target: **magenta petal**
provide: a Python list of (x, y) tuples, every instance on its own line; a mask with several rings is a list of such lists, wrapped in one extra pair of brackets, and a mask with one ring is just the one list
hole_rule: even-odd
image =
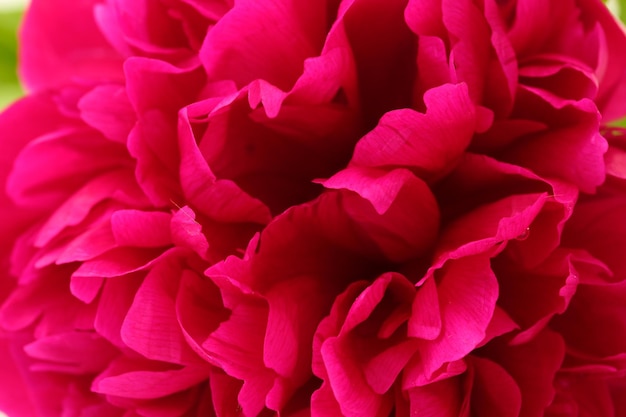
[(91, 303), (96, 297), (100, 291), (104, 282), (104, 277), (84, 277), (76, 276), (71, 278), (70, 285), (70, 293), (78, 299), (86, 303)]
[(623, 180), (626, 179), (626, 151), (616, 146), (609, 146), (609, 148), (605, 155), (606, 169), (607, 176), (611, 177), (615, 177)]
[(239, 405), (237, 398), (237, 394), (241, 388), (241, 381), (231, 377), (219, 370), (212, 370), (209, 380), (212, 400), (212, 410), (214, 410), (217, 417), (228, 417), (232, 414), (232, 410), (238, 409)]
[[(31, 338), (28, 334), (15, 334), (10, 343), (10, 351), (7, 359), (19, 367), (19, 375), (14, 375), (17, 379), (2, 380), (2, 395), (15, 393), (16, 397), (11, 399), (6, 408), (2, 406), (2, 411), (7, 412), (16, 411), (16, 417), (46, 416), (56, 416), (62, 408), (65, 402), (79, 401), (85, 399), (84, 393), (88, 391), (88, 384), (80, 383), (80, 378), (73, 380), (78, 382), (71, 388), (67, 376), (51, 372), (26, 372), (33, 363), (22, 348)], [(22, 397), (18, 391), (23, 385), (26, 389), (29, 397)], [(12, 404), (13, 401), (23, 400), (22, 404)], [(88, 405), (91, 401), (83, 401), (82, 406)], [(7, 364), (7, 371), (11, 372), (11, 365)], [(120, 417), (116, 413), (111, 417)], [(29, 411), (24, 414), (18, 414), (20, 412)], [(3, 348), (3, 353), (7, 351)]]
[(155, 56), (163, 59), (182, 60), (190, 53), (188, 40), (184, 28), (186, 19), (193, 20), (191, 16), (180, 16), (181, 11), (175, 6), (159, 2), (128, 2), (112, 0), (104, 4), (99, 5), (96, 9), (96, 17), (105, 36), (118, 50), (127, 55), (142, 55)]
[[(347, 313), (345, 320), (341, 328), (341, 335), (351, 331), (360, 324), (367, 320), (379, 305), (387, 293), (393, 298), (393, 302), (392, 307), (400, 309), (403, 303), (408, 306), (413, 301), (414, 289), (413, 285), (401, 274), (393, 273), (386, 273), (377, 278), (373, 283), (365, 288), (354, 301)], [(387, 317), (391, 316), (392, 311), (384, 311)], [(405, 319), (409, 318), (406, 315)]]
[[(12, 170), (16, 159), (23, 148), (34, 138), (41, 136), (51, 129), (55, 129), (62, 118), (59, 114), (55, 104), (48, 95), (32, 95), (16, 102), (0, 113), (0, 129), (7, 132), (11, 132), (11, 140), (2, 140), (2, 152), (0, 152), (0, 183), (4, 185), (0, 192), (0, 217), (7, 219), (11, 217), (11, 221), (0, 222), (0, 233), (5, 237), (0, 244), (0, 252), (8, 256), (13, 237), (22, 231), (25, 224), (31, 223), (34, 212), (45, 212), (49, 210), (48, 206), (40, 204), (17, 208), (15, 201), (11, 198), (7, 188), (7, 178)], [(38, 123), (30, 123), (34, 114), (39, 114)]]
[(426, 279), (418, 290), (413, 303), (413, 313), (408, 325), (408, 335), (412, 337), (427, 340), (433, 340), (437, 338), (441, 332), (442, 328), (442, 321), (438, 295), (437, 291), (437, 287), (434, 279)]
[[(242, 388), (238, 395), (238, 399), (245, 415), (256, 415), (266, 406), (266, 399), (270, 399), (268, 395), (276, 383), (276, 373), (266, 367), (263, 361), (263, 349), (268, 313), (267, 303), (258, 295), (254, 294), (243, 284), (225, 275), (234, 271), (221, 271), (217, 268), (210, 268), (206, 273), (221, 289), (225, 306), (231, 310), (229, 315), (209, 336), (202, 345), (212, 362), (217, 364), (230, 375), (244, 381)], [(219, 317), (209, 317), (214, 320)]]
[(125, 171), (115, 171), (96, 178), (88, 183), (65, 201), (65, 203), (59, 207), (42, 227), (35, 242), (35, 246), (44, 246), (64, 229), (70, 226), (75, 226), (85, 219), (94, 206), (102, 201), (111, 197), (120, 187), (120, 183), (127, 181), (129, 172)]
[[(243, 284), (225, 275), (217, 267), (223, 266), (219, 264), (206, 271), (207, 276), (219, 287), (222, 293), (223, 306), (231, 310), (226, 320), (220, 322), (218, 326), (201, 345), (220, 365), (229, 374), (242, 379), (251, 368), (262, 367), (262, 351), (259, 347), (263, 345), (267, 320), (267, 305), (259, 295), (254, 293)], [(219, 310), (214, 312), (223, 317), (224, 312)]]
[(389, 391), (401, 372), (416, 352), (416, 340), (409, 340), (392, 346), (376, 356), (366, 365), (365, 372), (365, 377), (368, 383), (375, 393), (382, 395)]
[(340, 331), (344, 321), (355, 299), (368, 285), (368, 281), (357, 281), (349, 285), (347, 289), (336, 297), (329, 313), (318, 325), (313, 343), (313, 351), (312, 368), (315, 375), (325, 380), (327, 379), (327, 374), (321, 353), (321, 347), (324, 341), (330, 337), (336, 336)]
[(269, 392), (272, 388), (274, 384), (273, 378), (269, 377), (264, 378), (262, 377), (255, 377), (257, 378), (252, 378), (245, 381), (238, 396), (239, 403), (244, 415), (257, 415), (265, 408), (266, 398), (266, 392)]
[(311, 360), (310, 347), (316, 327), (327, 310), (328, 298), (324, 295), (316, 278), (312, 277), (297, 277), (275, 285), (265, 296), (268, 300), (269, 308), (268, 321), (264, 345), (264, 363), (282, 376), (291, 379), (298, 385), (304, 383), (310, 375), (310, 366)]
[(611, 386), (623, 387), (623, 378), (609, 378), (599, 377), (595, 375), (565, 374), (556, 376), (554, 384), (557, 388), (557, 394), (551, 404), (546, 410), (545, 414), (558, 416), (576, 413), (583, 416), (613, 416), (618, 417), (623, 415), (623, 398), (620, 394), (624, 393), (623, 388), (611, 389)]
[[(216, 24), (208, 33), (200, 52), (200, 58), (211, 80), (232, 79), (241, 87), (256, 79), (264, 79), (287, 92), (301, 73), (304, 59), (318, 54), (322, 44), (326, 22), (325, 9), (320, 3), (297, 2), (285, 0), (273, 0), (263, 3), (247, 0), (239, 3)], [(279, 66), (273, 64), (281, 61)]]
[[(533, 267), (545, 260), (553, 250), (559, 246), (564, 223), (571, 216), (578, 192), (574, 186), (558, 180), (541, 178), (529, 171), (518, 166), (502, 163), (486, 157), (467, 153), (455, 172), (447, 178), (455, 185), (446, 190), (448, 202), (442, 202), (442, 206), (450, 208), (460, 206), (462, 201), (474, 201), (474, 197), (488, 190), (498, 190), (496, 197), (502, 193), (506, 196), (494, 202), (482, 202), (474, 209), (474, 203), (470, 203), (470, 212), (453, 220), (440, 236), (440, 243), (437, 265), (449, 257), (456, 257), (484, 251), (491, 251), (495, 254), (502, 251), (504, 242), (514, 259), (525, 267)], [(526, 194), (510, 195), (506, 190), (510, 187), (523, 186), (524, 182), (534, 190), (538, 186), (549, 191), (544, 194)]]
[(623, 27), (604, 5), (592, 0), (583, 0), (581, 4), (586, 16), (592, 16), (599, 24), (606, 40), (604, 44), (600, 46), (600, 88), (596, 101), (606, 123), (623, 117), (626, 111), (626, 59), (619, 51), (623, 50), (626, 40), (626, 36)]
[[(472, 356), (471, 360), (474, 370), (474, 378), (471, 397), (471, 403), (472, 409), (479, 415), (489, 416), (516, 417), (524, 415), (521, 411), (524, 398), (515, 379), (500, 366), (492, 361)], [(539, 416), (539, 414), (527, 414), (530, 415), (535, 415)]]
[[(202, 392), (203, 383), (198, 385), (190, 387), (190, 389), (178, 392), (164, 397), (147, 400), (135, 400), (121, 399), (122, 402), (126, 401), (137, 404), (133, 416), (168, 417), (179, 417), (198, 410), (198, 415), (209, 415), (205, 404), (210, 401), (208, 397), (208, 392)], [(109, 397), (109, 400), (113, 403), (120, 399)], [(134, 411), (129, 410), (123, 417)], [(105, 416), (96, 416), (99, 417), (107, 417)]]
[(322, 345), (321, 352), (328, 374), (328, 380), (334, 395), (338, 402), (344, 416), (375, 416), (377, 411), (382, 404), (382, 397), (376, 395), (372, 389), (361, 376), (361, 371), (354, 360), (346, 356), (350, 350), (342, 346), (342, 340), (338, 338), (330, 338)]
[[(499, 305), (503, 307), (520, 326), (522, 331), (512, 340), (512, 344), (524, 343), (536, 336), (554, 315), (564, 313), (576, 292), (580, 281), (584, 281), (590, 275), (589, 270), (597, 273), (597, 261), (584, 252), (579, 253), (561, 249), (555, 251), (545, 262), (530, 270), (520, 270), (516, 268), (501, 269), (505, 262), (494, 261), (494, 266), (500, 282), (500, 292)], [(530, 306), (527, 301), (531, 298), (535, 301)]]
[(85, 177), (95, 176), (103, 170), (111, 170), (118, 167), (126, 166), (129, 162), (127, 153), (123, 147), (99, 136), (98, 132), (85, 128), (65, 127), (59, 130), (53, 130), (33, 140), (22, 151), (14, 162), (14, 168), (7, 182), (7, 192), (17, 203), (25, 205), (34, 204), (46, 204), (48, 199), (57, 200), (83, 185)]
[[(196, 63), (177, 66), (161, 60), (134, 56), (127, 59), (124, 64), (124, 68), (126, 80), (126, 90), (130, 104), (138, 116), (138, 123), (149, 122), (150, 113), (159, 113), (167, 123), (169, 128), (175, 128), (177, 112), (198, 97), (198, 86), (204, 82), (204, 76), (199, 72)], [(175, 151), (175, 141), (171, 140), (163, 141), (165, 132), (154, 131), (156, 136), (143, 138), (150, 149), (157, 152), (156, 157), (167, 163), (174, 161), (168, 158), (176, 156), (176, 152), (169, 155), (161, 154), (165, 150)], [(140, 130), (151, 133), (151, 126), (143, 125)], [(169, 122), (174, 122), (170, 127)]]
[(176, 393), (192, 387), (208, 377), (208, 367), (191, 366), (180, 369), (165, 370), (159, 371), (135, 371), (131, 369), (110, 375), (110, 372), (106, 372), (98, 377), (94, 382), (92, 388), (94, 392), (122, 397), (138, 399), (154, 399)]
[(94, 224), (90, 225), (86, 232), (78, 236), (70, 242), (64, 245), (60, 254), (53, 260), (57, 264), (63, 264), (72, 262), (89, 260), (101, 255), (106, 252), (113, 249), (117, 246), (115, 239), (111, 231), (110, 224), (108, 221), (101, 224)]
[[(229, 318), (216, 329), (203, 344), (203, 348), (223, 367), (228, 374), (243, 379), (250, 370), (255, 367), (262, 368), (262, 352), (259, 348), (263, 342), (265, 329), (258, 326), (264, 322), (263, 317), (267, 314), (263, 305), (257, 302), (239, 305), (232, 313)], [(256, 318), (254, 323), (250, 321), (250, 317)], [(254, 314), (253, 316), (247, 314)]]
[(41, 308), (32, 308), (31, 302), (40, 298), (35, 283), (28, 285), (22, 285), (13, 290), (12, 292), (3, 302), (2, 308), (0, 310), (0, 324), (2, 329), (12, 331), (23, 329), (30, 325), (38, 318), (41, 313)]
[(440, 238), (436, 257), (435, 266), (442, 265), (446, 259), (453, 259), (491, 251), (495, 253), (501, 243), (526, 235), (530, 232), (529, 227), (548, 199), (544, 194), (526, 194), (524, 195), (513, 195), (492, 203), (483, 205), (449, 225)]
[[(508, 347), (501, 343), (497, 347), (488, 348), (489, 356), (498, 363), (514, 378), (521, 392), (523, 398), (520, 416), (540, 416), (548, 405), (553, 401), (555, 393), (554, 383), (557, 372), (561, 366), (565, 352), (565, 347), (562, 339), (558, 334), (548, 331), (543, 331), (529, 342), (518, 346)], [(486, 386), (491, 386), (492, 382), (488, 382)]]
[(547, 59), (539, 59), (534, 62), (527, 63), (518, 73), (521, 78), (520, 82), (525, 85), (542, 88), (552, 92), (563, 99), (580, 100), (584, 98), (595, 97), (597, 94), (597, 80), (593, 72), (589, 69), (577, 62), (571, 62), (557, 59), (553, 60)]
[(0, 354), (4, 358), (9, 358), (0, 369), (0, 410), (13, 417), (29, 417), (37, 414), (35, 410), (29, 394), (29, 388), (20, 373), (19, 364), (16, 359), (12, 357), (10, 342), (2, 338), (0, 341)]
[(163, 247), (171, 244), (170, 227), (171, 215), (167, 213), (157, 212), (148, 212), (136, 210), (117, 210), (111, 217), (111, 228), (116, 241), (120, 246), (143, 247)]
[[(338, 299), (329, 316), (320, 323), (314, 343), (314, 371), (330, 384), (335, 397), (344, 413), (355, 416), (355, 411), (350, 409), (352, 403), (360, 403), (368, 410), (366, 415), (376, 416), (383, 415), (391, 406), (392, 396), (390, 390), (405, 366), (416, 352), (417, 345), (416, 340), (405, 338), (403, 325), (410, 315), (410, 306), (414, 293), (414, 285), (400, 274), (388, 273), (382, 275), (360, 292), (365, 282), (354, 282)], [(395, 326), (393, 330), (384, 328), (394, 322)]]
[(623, 254), (626, 247), (626, 242), (622, 238), (626, 232), (626, 224), (622, 215), (626, 207), (626, 201), (621, 190), (614, 192), (609, 192), (607, 198), (590, 199), (577, 205), (571, 220), (567, 224), (564, 230), (564, 238), (567, 246), (583, 249), (608, 266), (616, 280), (622, 280), (626, 275), (626, 265), (624, 261)]
[(518, 81), (518, 63), (515, 51), (508, 38), (506, 23), (501, 16), (497, 1), (485, 1), (485, 18), (491, 29), (491, 42), (498, 59), (503, 74), (506, 81), (507, 89), (502, 89), (501, 85), (494, 88), (486, 87), (487, 93), (486, 100), (490, 100), (498, 105), (503, 107), (502, 109), (491, 107), (498, 113), (508, 114), (513, 104)]
[(626, 199), (626, 131), (605, 124), (626, 114), (626, 31), (598, 0), (77, 0), (33, 0), (22, 30), (21, 74), (33, 94), (0, 115), (0, 295), (0, 337), (12, 338), (12, 353), (0, 342), (7, 366), (0, 370), (0, 406), (23, 417), (393, 417), (620, 417), (625, 413), (626, 337)]
[(491, 340), (497, 337), (518, 329), (519, 329), (519, 325), (501, 308), (498, 306), (496, 306), (494, 313), (490, 322), (486, 330), (486, 335), (480, 345), (481, 346), (487, 343)]
[(119, 21), (120, 17), (116, 11), (117, 1), (112, 1), (112, 2), (96, 4), (94, 7), (94, 17), (103, 35), (114, 49), (115, 48), (122, 56), (130, 56), (133, 52), (127, 43), (124, 38), (124, 34)]
[(571, 363), (570, 367), (602, 366), (611, 369), (626, 369), (626, 339), (620, 336), (626, 332), (626, 306), (623, 302), (626, 292), (626, 280), (615, 283), (587, 283), (581, 282), (566, 311), (561, 315), (556, 316), (551, 324), (552, 328), (559, 331), (568, 346)]
[(443, 38), (446, 34), (446, 29), (443, 24), (442, 4), (441, 0), (409, 0), (405, 10), (405, 21), (414, 33), (419, 35), (436, 36)]
[(38, 370), (78, 374), (87, 374), (102, 371), (117, 352), (103, 339), (95, 333), (74, 331), (66, 333), (61, 333), (38, 339), (24, 347), (26, 353), (31, 357), (45, 362), (34, 365)]
[(400, 166), (416, 170), (421, 175), (429, 177), (448, 171), (465, 150), (468, 145), (476, 127), (475, 108), (468, 95), (467, 86), (463, 84), (454, 85), (448, 84), (427, 91), (423, 96), (428, 110), (423, 114), (407, 109), (395, 110), (384, 115), (376, 128), (365, 136), (357, 143), (352, 161), (353, 164), (363, 166)]
[[(38, 272), (35, 280), (17, 286), (6, 299), (0, 310), (0, 326), (6, 330), (15, 331), (23, 329), (31, 325), (39, 318), (46, 317), (44, 313), (51, 312), (47, 317), (51, 320), (56, 320), (58, 315), (63, 315), (64, 320), (76, 313), (75, 309), (77, 300), (73, 299), (67, 291), (67, 278), (71, 272), (72, 267), (63, 266), (42, 268)], [(58, 307), (63, 304), (63, 308)]]
[[(592, 100), (569, 101), (559, 98), (541, 89), (526, 87), (521, 92), (529, 96), (526, 108), (530, 109), (534, 106), (553, 112), (552, 118), (562, 120), (559, 126), (536, 133), (523, 141), (519, 141), (506, 151), (504, 156), (505, 160), (530, 168), (539, 175), (563, 179), (577, 186), (581, 191), (591, 193), (604, 182), (606, 172), (604, 156), (608, 148), (607, 141), (599, 133), (601, 116)], [(545, 103), (536, 103), (542, 99)]]
[[(287, 96), (286, 104), (303, 102), (313, 104), (332, 103), (339, 91), (343, 91), (349, 104), (354, 103), (356, 95), (352, 71), (354, 71), (352, 59), (342, 48), (328, 47), (333, 33), (331, 29), (331, 34), (321, 55), (309, 58), (304, 63), (304, 72)], [(272, 113), (266, 108), (268, 117), (272, 117)]]
[(465, 358), (444, 364), (428, 381), (424, 380), (422, 359), (419, 354), (414, 356), (407, 365), (403, 373), (402, 385), (404, 389), (409, 389), (417, 387), (426, 387), (438, 381), (440, 381), (463, 374), (468, 370), (467, 362)]
[[(421, 382), (414, 382), (417, 386), (425, 383), (432, 377), (434, 372), (447, 362), (451, 362), (462, 358), (476, 348), (484, 338), (493, 315), (498, 294), (498, 284), (495, 276), (489, 265), (489, 257), (481, 255), (450, 261), (439, 271), (434, 274), (439, 282), (438, 286), (439, 302), (442, 313), (442, 330), (438, 337), (431, 341), (426, 340), (421, 343), (419, 349), (423, 374), (418, 378)], [(409, 322), (409, 326), (420, 317), (414, 315)]]
[(72, 274), (70, 285), (70, 289), (75, 296), (87, 303), (91, 302), (98, 292), (101, 287), (104, 278), (109, 278), (127, 275), (145, 269), (154, 263), (158, 257), (162, 254), (162, 250), (158, 249), (140, 249), (116, 248), (88, 261), (82, 263), (78, 269)]
[(202, 231), (202, 225), (195, 220), (195, 213), (188, 207), (183, 207), (171, 217), (171, 222), (169, 226), (172, 240), (177, 247), (184, 247), (192, 250), (202, 257), (205, 258), (209, 245), (205, 236)]
[(185, 109), (179, 117), (179, 142), (181, 156), (180, 171), (181, 184), (183, 192), (186, 198), (193, 206), (202, 207), (205, 214), (215, 220), (228, 222), (239, 221), (257, 222), (263, 224), (268, 222), (271, 216), (267, 207), (258, 200), (251, 197), (240, 189), (234, 182), (227, 180), (217, 180), (215, 176), (211, 171), (200, 151), (193, 135)]
[(400, 191), (406, 183), (411, 181), (416, 182), (414, 177), (409, 171), (400, 169), (387, 172), (367, 168), (351, 167), (341, 171), (329, 179), (321, 182), (326, 187), (332, 189), (347, 189), (355, 192), (365, 199), (372, 203), (378, 214), (383, 215), (396, 200)]
[(88, 124), (103, 133), (104, 136), (113, 141), (121, 143), (126, 143), (127, 138), (136, 121), (136, 116), (131, 106), (124, 88), (119, 86), (112, 85), (98, 86), (82, 97), (78, 104), (82, 119)]
[(221, 322), (228, 318), (229, 312), (222, 305), (221, 295), (218, 288), (212, 282), (202, 278), (192, 271), (186, 270), (182, 273), (176, 301), (176, 315), (182, 332), (187, 342), (197, 355), (210, 363), (214, 362), (213, 358), (205, 350), (202, 345)]
[(388, 172), (375, 169), (350, 167), (328, 180), (329, 187), (356, 192), (333, 196), (341, 199), (342, 209), (356, 228), (348, 231), (343, 224), (340, 230), (344, 229), (347, 236), (354, 235), (355, 231), (360, 231), (364, 238), (371, 240), (388, 259), (398, 262), (413, 258), (430, 246), (437, 232), (439, 221), (439, 213), (436, 201), (426, 183), (406, 170), (399, 169)]
[[(444, 42), (440, 37), (423, 35), (419, 37), (417, 57), (417, 65), (421, 70), (417, 79), (414, 94), (414, 99), (416, 103), (421, 103), (424, 99), (424, 92), (441, 85), (450, 83), (456, 76), (448, 61), (448, 53)], [(417, 4), (417, 2), (410, 2), (409, 5), (413, 4)], [(414, 118), (415, 114), (409, 113)], [(423, 1), (419, 3), (427, 3)]]
[(340, 406), (335, 397), (329, 383), (326, 380), (319, 389), (315, 391), (311, 397), (311, 417), (316, 417), (339, 416), (343, 415)]
[(127, 345), (147, 358), (175, 364), (193, 363), (197, 357), (191, 350), (186, 341), (179, 326), (175, 313), (175, 297), (178, 287), (178, 278), (182, 272), (179, 265), (174, 261), (165, 260), (156, 264), (147, 275), (137, 292), (121, 328), (121, 338)]
[(261, 103), (268, 117), (274, 118), (279, 114), (282, 104), (287, 94), (281, 90), (263, 80), (256, 80), (249, 85), (248, 96), (248, 101), (251, 109), (256, 109)]
[(178, 176), (179, 164), (179, 152), (176, 140), (176, 127), (178, 111), (193, 100), (197, 94), (198, 85), (202, 83), (202, 76), (193, 68), (181, 68), (156, 59), (132, 57), (125, 61), (126, 88), (129, 100), (133, 108), (137, 113), (137, 121), (128, 137), (128, 151), (136, 160), (136, 177), (139, 184), (156, 206), (168, 206), (180, 196)]
[(44, 0), (33, 0), (21, 29), (20, 73), (29, 89), (38, 90), (65, 85), (74, 81), (123, 81), (122, 58), (106, 41), (99, 31), (95, 22), (93, 9), (96, 2), (91, 0), (80, 2), (65, 0), (53, 4)]
[(406, 6), (406, 0), (392, 0), (386, 2), (383, 8), (377, 2), (363, 1), (342, 1), (340, 5), (340, 16), (336, 27), (338, 35), (343, 28), (348, 42), (337, 42), (340, 48), (349, 50), (355, 61), (356, 76), (352, 76), (359, 85), (359, 98), (368, 131), (384, 113), (392, 109), (410, 107), (412, 92), (410, 86), (416, 73), (414, 51), (416, 40), (404, 21), (404, 10)]
[(425, 417), (459, 417), (465, 415), (460, 413), (462, 400), (462, 393), (459, 381), (455, 378), (449, 378), (420, 387), (416, 387), (408, 390), (408, 397), (410, 405), (411, 415), (417, 415)]
[(162, 251), (158, 249), (138, 249), (130, 250), (126, 248), (119, 248), (108, 252), (98, 257), (81, 264), (79, 268), (74, 272), (73, 277), (82, 277), (86, 278), (91, 277), (114, 277), (123, 275), (143, 269), (149, 265), (160, 255)]
[[(69, 227), (57, 236), (49, 243), (45, 244), (36, 256), (34, 266), (39, 269), (52, 264), (61, 264), (91, 259), (116, 247), (117, 246), (111, 231), (110, 224), (110, 217), (112, 210), (103, 210), (103, 205), (96, 209), (77, 227)], [(23, 271), (21, 281), (24, 282), (26, 278)], [(68, 213), (69, 218), (72, 213)]]
[[(228, 180), (218, 180), (211, 184), (204, 183), (199, 177), (192, 186), (192, 187), (200, 193), (188, 197), (205, 209), (207, 215), (216, 220), (231, 222), (236, 221), (244, 222), (248, 221), (262, 224), (267, 223), (271, 216), (267, 207), (258, 200), (248, 195), (232, 181)], [(204, 204), (211, 201), (210, 207)]]
[[(500, 81), (496, 78), (488, 78), (488, 71), (492, 52), (490, 40), (490, 29), (480, 8), (472, 0), (459, 0), (457, 1), (442, 1), (443, 21), (450, 34), (449, 35), (455, 42), (451, 45), (450, 57), (451, 65), (454, 65), (459, 80), (467, 83), (469, 94), (474, 102), (479, 103), (483, 98), (484, 91), (488, 79), (490, 84), (495, 85)], [(500, 86), (500, 88), (506, 88), (505, 84)]]
[[(142, 282), (144, 276), (125, 276), (123, 277), (107, 279), (103, 286), (98, 302), (96, 316), (93, 325), (97, 332), (103, 337), (119, 348), (127, 348), (121, 337), (121, 327), (128, 311), (133, 303), (134, 296)], [(85, 278), (87, 280), (94, 278)]]

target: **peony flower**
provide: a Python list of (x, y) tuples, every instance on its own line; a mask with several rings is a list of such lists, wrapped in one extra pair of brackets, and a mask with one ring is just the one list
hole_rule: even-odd
[(16, 416), (247, 416), (555, 416), (620, 416), (624, 411), (626, 361), (626, 269), (621, 255), (626, 244), (621, 214), (626, 207), (625, 131), (610, 124), (626, 114), (626, 32), (599, 0), (551, 2), (478, 0), (208, 1), (34, 0), (22, 25), (20, 74), (29, 94), (0, 115), (3, 136), (0, 258), (4, 267), (0, 283), (1, 373), (0, 408)]

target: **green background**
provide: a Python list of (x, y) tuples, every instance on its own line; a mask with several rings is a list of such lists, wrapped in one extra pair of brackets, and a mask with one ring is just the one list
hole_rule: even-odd
[(21, 15), (20, 10), (2, 10), (0, 13), (0, 108), (4, 108), (9, 103), (22, 94), (17, 78), (16, 71), (16, 33), (19, 23)]

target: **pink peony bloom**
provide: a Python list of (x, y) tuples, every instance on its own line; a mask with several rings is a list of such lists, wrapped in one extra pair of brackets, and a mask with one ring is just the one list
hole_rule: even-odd
[(58, 1), (33, 0), (21, 30), (20, 74), (29, 94), (1, 114), (0, 197), (0, 263), (0, 409), (15, 417), (223, 417), (390, 416), (619, 417), (626, 413), (626, 222), (626, 132), (610, 123), (626, 115), (626, 32), (599, 0), (536, 1), (532, 0), (262, 0)]

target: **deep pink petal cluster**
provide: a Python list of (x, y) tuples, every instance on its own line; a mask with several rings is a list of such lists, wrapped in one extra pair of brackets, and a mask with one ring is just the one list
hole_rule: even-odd
[(29, 94), (1, 114), (0, 194), (0, 409), (15, 417), (406, 417), (623, 417), (626, 410), (626, 132), (611, 123), (626, 115), (626, 31), (599, 0), (33, 0), (22, 27), (20, 74)]

